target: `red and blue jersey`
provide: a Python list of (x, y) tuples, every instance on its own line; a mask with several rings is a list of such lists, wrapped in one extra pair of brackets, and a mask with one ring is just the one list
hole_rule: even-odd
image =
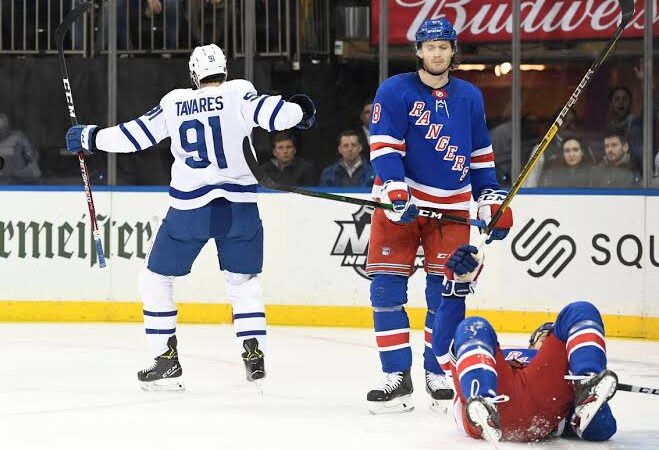
[(378, 89), (373, 105), (370, 128), (370, 152), (372, 164), (378, 176), (373, 187), (373, 196), (379, 198), (380, 186), (387, 180), (405, 181), (410, 187), (416, 205), (455, 210), (468, 210), (472, 196), (476, 199), (483, 188), (498, 188), (494, 165), (494, 155), (487, 128), (482, 94), (476, 86), (459, 78), (449, 77), (449, 81), (442, 89), (434, 89), (424, 84), (416, 72), (396, 75), (384, 81)]

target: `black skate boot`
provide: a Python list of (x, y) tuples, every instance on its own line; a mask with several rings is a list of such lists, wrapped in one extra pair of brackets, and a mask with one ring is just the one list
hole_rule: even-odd
[(266, 378), (266, 372), (264, 366), (264, 354), (258, 347), (258, 340), (255, 338), (251, 338), (243, 341), (243, 347), (246, 351), (241, 355), (245, 364), (246, 373), (246, 377), (248, 381), (252, 382)]
[(496, 399), (481, 397), (483, 396), (476, 396), (468, 399), (466, 407), (466, 413), (468, 422), (480, 430), (482, 439), (492, 442), (497, 442), (501, 440), (502, 434), (499, 416), (495, 405)]
[(431, 397), (431, 409), (432, 409), (442, 414), (446, 414), (451, 406), (454, 395), (451, 377), (445, 374), (437, 374), (427, 371), (426, 372), (426, 391)]
[(156, 358), (152, 366), (138, 372), (137, 376), (143, 391), (182, 391), (185, 389), (181, 382), (182, 368), (178, 360), (177, 343), (176, 335), (172, 335), (167, 342), (168, 350), (164, 353)]
[(575, 411), (572, 417), (572, 424), (578, 435), (580, 436), (586, 428), (602, 405), (612, 398), (616, 392), (618, 379), (616, 373), (606, 369), (598, 374), (592, 374), (582, 377), (568, 377), (574, 379), (575, 393)]
[(414, 408), (411, 395), (413, 391), (410, 370), (402, 372), (385, 373), (381, 385), (376, 389), (370, 391), (367, 395), (367, 400), (369, 404), (369, 411), (373, 414), (380, 414), (404, 412), (413, 410)]

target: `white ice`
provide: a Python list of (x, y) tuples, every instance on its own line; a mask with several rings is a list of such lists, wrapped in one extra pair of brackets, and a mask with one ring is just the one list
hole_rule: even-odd
[[(144, 393), (138, 388), (134, 374), (146, 364), (145, 340), (141, 326), (133, 324), (1, 324), (0, 329), (0, 450), (44, 449), (53, 450), (152, 449), (295, 450), (299, 449), (450, 450), (492, 449), (489, 444), (460, 436), (451, 419), (429, 411), (429, 399), (425, 392), (421, 365), (422, 333), (413, 332), (415, 358), (413, 370), (416, 408), (412, 413), (384, 416), (369, 416), (365, 402), (366, 392), (378, 381), (379, 363), (371, 330), (285, 327), (270, 327), (267, 357), (268, 377), (264, 397), (258, 397), (255, 387), (244, 380), (244, 369), (231, 326), (178, 325), (179, 348), (187, 391), (183, 393)], [(620, 430), (611, 442), (600, 444), (561, 439), (535, 444), (502, 443), (501, 449), (659, 449), (659, 396), (618, 392), (611, 402)], [(611, 339), (608, 345), (610, 366), (624, 383), (659, 386), (659, 342)], [(526, 335), (502, 335), (503, 344), (524, 344)]]

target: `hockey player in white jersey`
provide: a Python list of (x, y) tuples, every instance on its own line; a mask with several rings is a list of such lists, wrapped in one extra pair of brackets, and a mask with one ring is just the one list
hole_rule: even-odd
[(227, 81), (227, 61), (221, 49), (213, 44), (195, 48), (189, 60), (190, 76), (196, 89), (175, 89), (163, 97), (158, 105), (137, 119), (104, 129), (91, 125), (71, 126), (66, 136), (68, 150), (73, 153), (101, 150), (116, 153), (140, 152), (170, 136), (173, 159), (169, 191), (169, 210), (158, 231), (145, 267), (140, 276), (139, 289), (143, 305), (145, 331), (154, 363), (137, 374), (143, 390), (183, 390), (181, 365), (178, 359), (176, 334), (177, 308), (173, 298), (174, 277), (187, 275), (200, 251), (209, 239), (215, 239), (220, 268), (224, 273), (228, 297), (232, 305), (235, 334), (245, 350), (242, 354), (249, 382), (265, 378), (264, 355), (266, 332), (266, 321), (260, 278), (263, 260), (263, 229), (256, 202), (257, 183), (245, 162), (242, 152), (243, 139), (257, 126), (269, 131), (284, 130), (295, 126), (301, 129), (309, 128), (315, 120), (315, 107), (307, 96), (298, 94), (285, 101), (279, 96), (259, 95), (249, 81), (239, 79)]

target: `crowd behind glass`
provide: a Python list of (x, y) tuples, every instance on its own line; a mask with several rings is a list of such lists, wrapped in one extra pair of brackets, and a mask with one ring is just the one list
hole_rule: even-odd
[[(648, 185), (659, 188), (659, 155), (652, 143), (643, 144), (642, 99), (633, 99), (641, 93), (642, 75), (635, 67), (636, 79), (624, 80), (628, 83), (608, 87), (605, 118), (601, 123), (585, 125), (583, 118), (574, 109), (569, 112), (560, 131), (527, 181), (526, 187), (587, 188), (633, 188), (642, 186), (643, 152), (652, 145), (653, 180)], [(375, 174), (369, 162), (369, 121), (372, 105), (370, 100), (357, 99), (354, 103), (353, 112), (345, 117), (344, 124), (322, 148), (308, 149), (299, 147), (297, 136), (285, 133), (273, 133), (270, 137), (271, 147), (258, 149), (266, 172), (274, 179), (284, 184), (332, 187), (369, 187), (373, 182)], [(138, 53), (136, 57), (187, 58), (188, 50), (202, 41), (200, 28), (193, 25), (225, 15), (228, 0), (117, 0), (117, 42), (120, 56), (127, 56), (132, 48), (152, 50), (145, 55)], [(12, 125), (11, 111), (0, 111), (0, 184), (50, 184), (69, 181), (52, 170), (42, 171), (43, 153), (52, 149), (34, 148), (24, 131)], [(0, 42), (0, 57), (12, 57), (22, 49), (33, 48), (50, 49), (51, 39), (44, 31), (44, 23), (57, 22), (66, 9), (75, 6), (79, 0), (64, 1), (64, 8), (41, 11), (41, 22), (30, 27), (21, 18), (37, 12), (29, 9), (44, 8), (45, 2), (29, 2), (13, 0), (0, 0), (2, 23)], [(512, 124), (509, 112), (487, 108), (490, 99), (485, 98), (490, 134), (496, 158), (497, 174), (502, 185), (511, 185)], [(522, 111), (522, 163), (530, 157), (558, 111), (551, 117), (542, 117)], [(89, 42), (95, 42), (87, 57), (101, 57), (106, 47), (107, 3), (101, 3)], [(261, 21), (256, 24), (257, 42), (267, 42), (270, 49), (280, 33), (276, 27)], [(281, 1), (257, 1), (257, 8), (265, 8), (266, 18), (281, 7)], [(72, 50), (83, 49), (83, 32), (79, 29), (72, 34), (69, 44)], [(136, 177), (129, 184), (153, 184), (153, 179)], [(325, 155), (320, 161), (327, 161), (330, 154), (336, 155), (335, 162), (328, 165), (320, 164), (316, 155)], [(213, 28), (214, 39), (222, 46), (222, 34)], [(69, 158), (68, 163), (75, 169), (77, 163)], [(453, 74), (461, 78), (463, 72), (459, 69)], [(658, 125), (656, 110), (652, 122)], [(95, 181), (103, 183), (103, 173)], [(168, 172), (165, 163), (161, 169)]]

